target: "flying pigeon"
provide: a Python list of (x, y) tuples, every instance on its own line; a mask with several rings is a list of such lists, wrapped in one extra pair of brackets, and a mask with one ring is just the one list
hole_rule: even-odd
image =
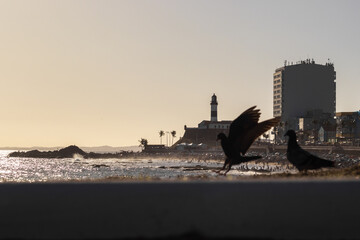
[(225, 170), (227, 164), (228, 168), (224, 174), (224, 175), (230, 170), (232, 165), (238, 164), (256, 159), (261, 158), (260, 156), (243, 156), (247, 151), (253, 142), (260, 136), (265, 132), (277, 125), (280, 120), (279, 118), (273, 118), (259, 123), (260, 114), (260, 110), (253, 106), (245, 111), (241, 114), (231, 123), (229, 131), (228, 137), (223, 133), (219, 133), (216, 140), (221, 140), (221, 145), (224, 152), (226, 156), (225, 162), (223, 168), (218, 171)]

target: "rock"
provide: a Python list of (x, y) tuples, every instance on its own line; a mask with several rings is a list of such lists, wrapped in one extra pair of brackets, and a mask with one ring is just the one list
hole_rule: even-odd
[(78, 147), (74, 145), (72, 145), (65, 148), (59, 150), (42, 152), (37, 150), (35, 150), (24, 152), (14, 152), (9, 154), (9, 157), (17, 157), (36, 158), (74, 158), (72, 157), (76, 154), (86, 157), (87, 153), (82, 150)]

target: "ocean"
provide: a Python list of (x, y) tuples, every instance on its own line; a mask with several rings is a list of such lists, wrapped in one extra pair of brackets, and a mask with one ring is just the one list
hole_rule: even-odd
[[(126, 178), (149, 178), (170, 179), (189, 176), (195, 176), (200, 174), (204, 174), (204, 171), (182, 171), (187, 167), (196, 167), (200, 162), (191, 161), (151, 159), (150, 158), (142, 159), (84, 159), (79, 156), (73, 158), (57, 159), (35, 158), (18, 158), (8, 157), (8, 154), (14, 151), (9, 150), (2, 150), (0, 153), (0, 182), (49, 182), (85, 180), (94, 180), (119, 177)], [(205, 165), (216, 168), (221, 166), (221, 163), (212, 162)], [(217, 173), (208, 170), (205, 174), (214, 175)]]
[[(2, 150), (0, 153), (0, 182), (53, 182), (76, 181), (90, 181), (103, 180), (115, 178), (124, 179), (146, 179), (173, 180), (190, 177), (197, 178), (201, 178), (208, 177), (215, 178), (219, 175), (214, 171), (221, 168), (223, 163), (220, 161), (206, 160), (208, 161), (192, 159), (193, 160), (150, 158), (152, 157), (142, 158), (110, 159), (84, 159), (79, 156), (74, 156), (73, 158), (57, 159), (35, 158), (22, 158), (8, 157), (8, 154), (14, 151), (9, 150)], [(272, 166), (252, 163), (246, 163), (247, 171), (242, 171), (244, 165), (233, 166), (228, 175), (245, 175), (262, 174), (258, 171)], [(280, 169), (267, 169), (272, 172)]]

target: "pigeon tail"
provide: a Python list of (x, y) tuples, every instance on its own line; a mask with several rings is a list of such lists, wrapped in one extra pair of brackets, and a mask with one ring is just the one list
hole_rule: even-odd
[(232, 159), (232, 165), (235, 165), (247, 162), (258, 159), (263, 158), (260, 156), (239, 156), (241, 157)]

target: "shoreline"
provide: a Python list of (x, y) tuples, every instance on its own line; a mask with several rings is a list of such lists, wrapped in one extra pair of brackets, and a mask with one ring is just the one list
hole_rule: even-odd
[[(286, 158), (286, 153), (276, 152), (270, 152), (266, 153), (250, 150), (247, 155), (261, 155), (263, 158), (238, 165), (234, 165), (232, 169), (226, 177), (213, 173), (220, 169), (224, 160), (224, 154), (221, 152), (165, 153), (139, 153), (128, 155), (124, 155), (120, 158), (115, 158), (85, 159), (78, 155), (63, 159), (71, 164), (86, 164), (87, 170), (108, 168), (112, 165), (113, 159), (116, 165), (114, 169), (120, 169), (128, 164), (135, 169), (137, 163), (147, 167), (152, 171), (158, 171), (155, 175), (149, 175), (145, 172), (139, 174), (132, 172), (128, 175), (125, 170), (120, 174), (115, 174), (102, 177), (89, 177), (69, 179), (52, 179), (28, 181), (30, 183), (40, 183), (44, 182), (55, 183), (105, 183), (109, 182), (113, 183), (120, 182), (184, 182), (193, 181), (206, 182), (227, 181), (231, 182), (242, 181), (249, 179), (257, 180), (258, 179), (280, 179), (284, 181), (291, 179), (321, 179), (325, 180), (338, 179), (346, 179), (357, 180), (360, 175), (360, 157), (355, 155), (332, 153), (322, 153), (317, 156), (336, 162), (336, 169), (326, 169), (309, 171), (306, 173), (299, 173)], [(169, 172), (174, 170), (176, 173), (172, 175), (161, 175), (162, 170)], [(18, 183), (17, 179), (13, 180), (2, 180), (1, 183)], [(62, 159), (57, 158), (57, 161), (62, 165)], [(37, 158), (32, 158), (35, 162)], [(91, 161), (96, 159), (96, 163)]]
[[(170, 178), (165, 176), (164, 177), (142, 176), (113, 176), (101, 178), (58, 180), (52, 180), (28, 182), (4, 181), (0, 183), (0, 184), (77, 184), (75, 183), (84, 184), (97, 184), (108, 183), (112, 184), (123, 183), (199, 183), (216, 182), (220, 183), (233, 182), (252, 182), (275, 181), (289, 182), (296, 181), (360, 181), (360, 164), (359, 164), (345, 168), (329, 169), (313, 170), (306, 173), (302, 172), (295, 172), (291, 173), (287, 172), (283, 173), (276, 173), (259, 171), (249, 170), (249, 174), (237, 175), (227, 174), (229, 175), (214, 175), (204, 174), (185, 176), (179, 176)], [(216, 170), (219, 168), (208, 168), (212, 170)]]

